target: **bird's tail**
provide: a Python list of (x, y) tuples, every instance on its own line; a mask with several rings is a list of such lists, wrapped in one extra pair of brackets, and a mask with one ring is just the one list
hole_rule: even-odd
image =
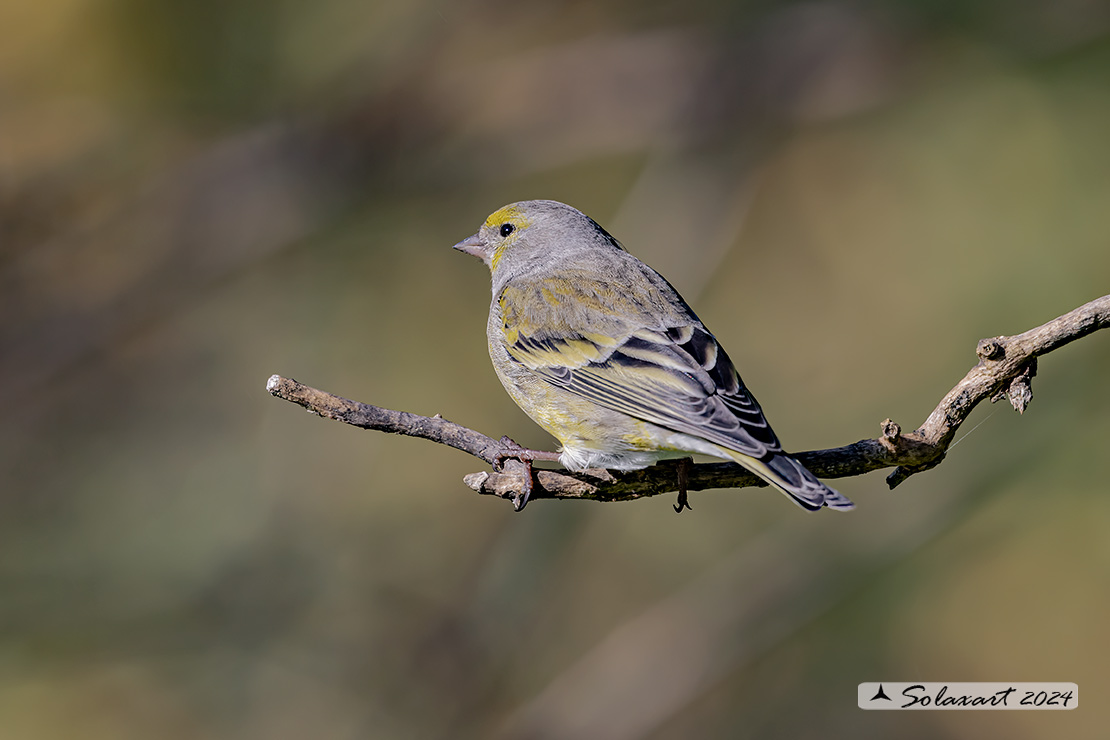
[(732, 458), (764, 480), (773, 487), (783, 492), (803, 508), (812, 511), (818, 510), (825, 506), (838, 510), (849, 510), (855, 507), (853, 502), (835, 490), (824, 484), (798, 461), (786, 453), (779, 453), (768, 459), (759, 460), (735, 451), (725, 450)]

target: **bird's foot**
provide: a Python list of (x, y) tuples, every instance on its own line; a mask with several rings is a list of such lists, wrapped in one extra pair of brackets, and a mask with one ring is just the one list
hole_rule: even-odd
[(693, 462), (692, 458), (681, 458), (678, 462), (677, 468), (678, 490), (678, 497), (677, 502), (673, 507), (676, 513), (681, 513), (684, 509), (693, 511), (688, 501), (687, 487), (689, 479), (689, 473)]
[(529, 499), (536, 483), (533, 461), (538, 460), (558, 461), (559, 453), (529, 449), (522, 446), (507, 436), (503, 436), (500, 441), (501, 449), (493, 456), (493, 468), (499, 472), (503, 469), (505, 461), (509, 459), (518, 459), (525, 467), (524, 481), (521, 492), (513, 498), (513, 502), (515, 511), (522, 511)]

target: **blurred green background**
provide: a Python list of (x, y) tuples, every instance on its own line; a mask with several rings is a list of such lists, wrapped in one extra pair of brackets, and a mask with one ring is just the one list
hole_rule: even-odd
[[(888, 492), (881, 472), (837, 482), (858, 510), (809, 516), (767, 490), (692, 493), (693, 512), (674, 516), (671, 496), (623, 504), (538, 501), (518, 516), (507, 502), (473, 495), (460, 480), (483, 465), (455, 450), (324, 422), (264, 392), (274, 372), (351, 398), (454, 420), (489, 434), (549, 448), (552, 442), (509, 401), (491, 370), (483, 341), (489, 282), (484, 266), (448, 248), (504, 202), (556, 198), (585, 210), (674, 283), (721, 339), (791, 450), (830, 447), (877, 435), (885, 416), (913, 429), (972, 364), (979, 337), (1024, 331), (1110, 290), (1110, 7), (1085, 0), (1030, 2), (469, 2), (2, 0), (0, 21), (0, 738), (170, 738), (549, 738), (1106, 737), (1110, 601), (1109, 337), (1097, 334), (1044, 358), (1025, 417), (1003, 406), (978, 408), (944, 464)], [(861, 712), (856, 684), (876, 680), (1078, 682), (1083, 706), (1070, 712)]]

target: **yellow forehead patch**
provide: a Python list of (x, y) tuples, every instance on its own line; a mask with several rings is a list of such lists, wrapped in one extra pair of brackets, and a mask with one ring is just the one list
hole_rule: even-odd
[(518, 228), (523, 227), (528, 225), (528, 221), (520, 208), (514, 205), (510, 205), (502, 208), (489, 215), (485, 222), (485, 226), (492, 228), (496, 228), (507, 222), (511, 223)]

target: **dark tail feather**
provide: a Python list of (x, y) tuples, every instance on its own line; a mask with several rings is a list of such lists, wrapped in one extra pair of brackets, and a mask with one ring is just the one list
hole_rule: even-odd
[(836, 510), (849, 510), (855, 507), (849, 499), (820, 481), (798, 461), (784, 452), (761, 462), (769, 474), (765, 476), (769, 483), (790, 496), (794, 501), (807, 510), (814, 511), (826, 506)]

